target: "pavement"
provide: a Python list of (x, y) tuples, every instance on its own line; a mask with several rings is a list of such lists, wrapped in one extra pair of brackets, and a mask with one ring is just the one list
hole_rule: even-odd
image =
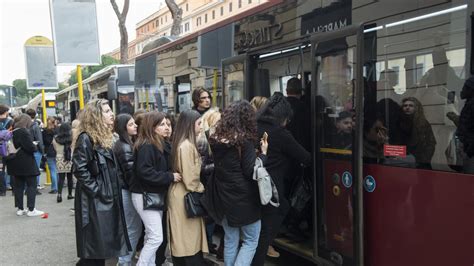
[[(22, 216), (17, 216), (14, 206), (14, 199), (11, 191), (7, 191), (7, 195), (0, 198), (0, 265), (75, 265), (78, 259), (76, 255), (75, 233), (74, 222), (74, 214), (71, 210), (74, 204), (74, 200), (67, 200), (67, 187), (63, 189), (63, 203), (56, 203), (56, 194), (49, 194), (50, 189), (49, 185), (39, 191), (43, 194), (36, 197), (36, 208), (49, 214), (47, 218)], [(264, 264), (267, 266), (286, 265), (314, 265), (307, 261), (285, 252), (281, 251), (282, 256), (278, 259), (270, 259)], [(215, 265), (224, 265), (222, 261), (218, 261), (213, 255), (205, 256), (217, 264)], [(106, 262), (107, 266), (116, 265), (117, 259), (111, 259)], [(44, 184), (46, 179), (43, 171), (41, 180), (41, 184)], [(26, 210), (26, 195), (23, 202)], [(213, 243), (219, 243), (217, 237)], [(164, 265), (173, 265), (169, 262)]]
[[(67, 187), (63, 193), (63, 203), (56, 203), (56, 194), (47, 194), (50, 190), (49, 185), (39, 191), (43, 194), (36, 197), (36, 208), (43, 211), (48, 214), (48, 218), (44, 219), (40, 217), (17, 216), (14, 206), (14, 198), (11, 191), (7, 191), (7, 195), (0, 198), (0, 265), (74, 265), (77, 260), (75, 244), (74, 214), (69, 210), (73, 208), (74, 200), (67, 200)], [(45, 176), (43, 172), (42, 177), (42, 185), (45, 180)], [(24, 204), (26, 210), (26, 196), (24, 196)]]

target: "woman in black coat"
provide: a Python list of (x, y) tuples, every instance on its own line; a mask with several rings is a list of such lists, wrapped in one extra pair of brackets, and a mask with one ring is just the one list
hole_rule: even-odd
[(88, 103), (84, 110), (79, 129), (80, 133), (76, 142), (73, 155), (73, 172), (77, 180), (75, 202), (76, 242), (79, 261), (76, 265), (105, 265), (105, 259), (126, 255), (130, 247), (126, 229), (121, 196), (121, 185), (119, 179), (119, 169), (112, 150), (112, 128), (114, 120), (114, 115), (106, 100), (99, 99)]
[(291, 105), (287, 101), (281, 94), (274, 94), (259, 113), (257, 121), (259, 137), (266, 132), (268, 136), (269, 147), (265, 166), (276, 186), (279, 194), (280, 206), (276, 207), (268, 205), (262, 207), (262, 227), (260, 235), (258, 247), (252, 265), (263, 265), (268, 248), (278, 232), (284, 219), (290, 208), (288, 199), (285, 198), (287, 188), (285, 186), (286, 179), (292, 175), (292, 169), (294, 169), (294, 164), (300, 164), (309, 165), (311, 161), (311, 154), (302, 147), (285, 127), (292, 115)]
[[(170, 166), (168, 158), (169, 151), (160, 130), (163, 126), (162, 121), (166, 123), (164, 114), (155, 111), (146, 113), (143, 115), (139, 130), (138, 138), (134, 146), (134, 178), (131, 180), (130, 187), (133, 205), (138, 213), (145, 227), (145, 240), (137, 265), (155, 265), (156, 253), (163, 241), (163, 230), (162, 225), (163, 211), (166, 207), (164, 203), (168, 189), (171, 183), (181, 181), (181, 174), (170, 171)], [(163, 204), (159, 209), (144, 209), (144, 192), (152, 194), (158, 194)]]
[[(7, 157), (6, 161), (8, 174), (14, 177), (14, 183), (15, 207), (17, 207), (17, 215), (21, 216), (25, 214), (28, 216), (38, 216), (45, 213), (36, 209), (35, 210), (36, 187), (37, 185), (36, 178), (40, 173), (33, 154), (37, 151), (37, 145), (33, 142), (33, 138), (29, 130), (31, 126), (32, 122), (31, 118), (25, 114), (20, 114), (15, 120), (12, 140), (15, 149), (17, 149), (16, 153)], [(25, 190), (25, 183), (26, 185), (27, 203), (28, 211), (24, 211), (23, 200), (23, 193)]]
[[(221, 119), (217, 124), (215, 132), (210, 136), (209, 141), (214, 158), (215, 173), (209, 178), (204, 202), (210, 216), (218, 223), (222, 223), (225, 232), (224, 241), (224, 260), (226, 265), (250, 265), (257, 247), (261, 224), (261, 206), (257, 182), (253, 180), (253, 170), (257, 156), (255, 150), (254, 143), (257, 139), (256, 116), (254, 109), (247, 101), (238, 101), (230, 104), (223, 113)], [(262, 140), (260, 157), (265, 164), (268, 145), (266, 141)], [(240, 231), (244, 232), (242, 246), (239, 250), (239, 235)]]

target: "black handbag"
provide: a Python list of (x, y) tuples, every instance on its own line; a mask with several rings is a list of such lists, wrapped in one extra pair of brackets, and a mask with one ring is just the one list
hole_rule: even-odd
[(201, 217), (205, 215), (205, 210), (201, 202), (201, 199), (203, 195), (203, 193), (197, 192), (190, 192), (186, 194), (184, 198), (185, 202), (185, 207), (188, 219), (189, 218)]
[(146, 210), (164, 210), (165, 206), (165, 193), (157, 193), (143, 192), (143, 209)]

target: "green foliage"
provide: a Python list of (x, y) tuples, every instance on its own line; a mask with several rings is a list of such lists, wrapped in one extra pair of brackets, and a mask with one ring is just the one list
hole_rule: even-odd
[[(101, 58), (102, 64), (97, 66), (88, 66), (82, 67), (82, 78), (83, 80), (89, 77), (96, 72), (106, 67), (107, 66), (115, 64), (119, 64), (120, 62), (114, 58), (106, 55), (102, 55)], [(68, 81), (69, 86), (73, 85), (77, 83), (77, 75), (76, 70), (72, 70), (74, 71), (71, 71), (71, 75)]]
[(17, 97), (21, 97), (28, 98), (28, 92), (26, 83), (26, 79), (15, 79), (12, 84), (17, 90)]

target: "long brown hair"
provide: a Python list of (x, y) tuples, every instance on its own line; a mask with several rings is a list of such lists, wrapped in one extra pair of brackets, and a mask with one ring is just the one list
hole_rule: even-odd
[(155, 128), (162, 122), (165, 117), (163, 113), (156, 111), (151, 111), (153, 112), (148, 112), (140, 115), (142, 116), (141, 123), (139, 127), (138, 137), (135, 143), (134, 149), (137, 150), (141, 146), (145, 144), (152, 144), (162, 152), (163, 152), (163, 139), (160, 135), (155, 132)]
[(108, 105), (108, 101), (104, 99), (97, 99), (90, 102), (88, 102), (81, 116), (81, 119), (79, 127), (79, 132), (86, 132), (92, 139), (94, 145), (98, 145), (104, 148), (112, 148), (113, 142), (113, 133), (111, 127), (105, 125), (103, 121), (103, 116), (102, 111), (104, 105)]
[(195, 122), (200, 118), (200, 114), (194, 110), (188, 110), (180, 113), (176, 126), (173, 137), (172, 148), (172, 155), (173, 169), (177, 171), (178, 151), (179, 147), (184, 140), (189, 140), (196, 148), (196, 143)]

